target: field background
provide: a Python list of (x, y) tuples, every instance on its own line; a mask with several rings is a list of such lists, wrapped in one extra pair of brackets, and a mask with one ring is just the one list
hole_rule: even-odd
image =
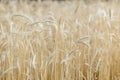
[(49, 0), (43, 1), (37, 0), (39, 1), (21, 0), (0, 0), (0, 58), (0, 80), (120, 80), (120, 4), (119, 0), (79, 0), (53, 1)]

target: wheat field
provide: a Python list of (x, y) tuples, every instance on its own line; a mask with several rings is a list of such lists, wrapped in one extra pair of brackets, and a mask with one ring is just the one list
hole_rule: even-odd
[(0, 80), (120, 80), (120, 2), (96, 2), (86, 3), (83, 1), (67, 1), (59, 2), (55, 1), (53, 2), (49, 1), (41, 2), (24, 2), (26, 1), (20, 2), (13, 1), (6, 3), (0, 2)]

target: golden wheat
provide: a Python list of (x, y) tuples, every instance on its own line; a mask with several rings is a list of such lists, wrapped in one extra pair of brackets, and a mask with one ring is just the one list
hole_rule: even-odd
[(81, 1), (67, 2), (60, 2), (62, 3), (54, 2), (38, 2), (40, 3), (32, 2), (28, 2), (30, 3), (24, 2), (18, 3), (13, 1), (6, 4), (0, 2), (0, 80), (120, 80), (120, 22), (120, 7), (119, 3), (112, 2), (104, 3), (106, 2), (89, 3), (85, 3)]

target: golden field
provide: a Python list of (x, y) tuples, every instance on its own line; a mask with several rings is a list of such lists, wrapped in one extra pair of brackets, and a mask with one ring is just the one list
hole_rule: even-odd
[(12, 1), (8, 3), (4, 3), (0, 2), (0, 80), (120, 80), (120, 2), (96, 2), (86, 3), (82, 1), (76, 1), (56, 2), (58, 1), (53, 2), (49, 1), (41, 2), (42, 1), (36, 2), (18, 2)]

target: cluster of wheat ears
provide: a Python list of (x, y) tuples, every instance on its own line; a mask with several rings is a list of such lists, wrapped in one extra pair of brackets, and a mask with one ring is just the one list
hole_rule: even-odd
[(76, 1), (56, 2), (52, 2), (48, 1), (44, 2), (22, 2), (18, 3), (14, 1), (7, 3), (0, 3), (0, 80), (120, 80), (120, 7), (120, 3), (110, 2), (85, 3), (81, 1), (80, 2)]

